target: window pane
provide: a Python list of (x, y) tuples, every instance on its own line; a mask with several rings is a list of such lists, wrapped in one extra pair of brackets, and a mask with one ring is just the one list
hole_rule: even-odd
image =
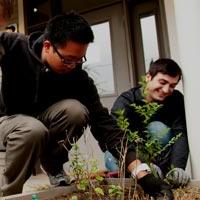
[(144, 55), (145, 63), (145, 67), (146, 71), (148, 71), (150, 62), (153, 60), (153, 61), (159, 58), (159, 53), (157, 35), (155, 19), (155, 16), (149, 16), (140, 19), (142, 35), (143, 45)]
[(111, 47), (110, 32), (109, 22), (104, 22), (104, 23), (93, 25), (92, 28), (95, 37), (94, 42), (89, 45), (87, 53), (87, 62), (83, 64), (83, 69), (85, 69), (94, 80), (100, 95), (109, 95), (114, 93), (115, 92), (114, 85), (113, 70), (112, 57)]

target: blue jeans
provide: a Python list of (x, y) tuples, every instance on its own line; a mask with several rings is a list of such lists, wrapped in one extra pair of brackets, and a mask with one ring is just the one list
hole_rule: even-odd
[[(159, 121), (154, 121), (150, 123), (147, 128), (148, 132), (153, 139), (157, 139), (162, 147), (163, 147), (169, 142), (172, 137), (172, 133), (169, 127), (163, 123)], [(116, 158), (108, 151), (106, 151), (104, 155), (105, 165), (108, 171), (118, 171), (119, 169), (118, 162)]]
[(161, 146), (162, 147), (163, 147), (170, 141), (172, 137), (172, 133), (170, 128), (166, 125), (163, 123), (159, 121), (154, 121), (150, 123), (147, 128), (149, 134), (152, 138), (153, 139), (157, 139)]

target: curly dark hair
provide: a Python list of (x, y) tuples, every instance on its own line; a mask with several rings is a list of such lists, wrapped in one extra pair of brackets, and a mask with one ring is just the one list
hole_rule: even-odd
[(93, 32), (89, 24), (83, 17), (78, 14), (74, 12), (64, 14), (55, 16), (49, 21), (45, 29), (44, 34), (45, 39), (47, 39), (57, 46), (63, 46), (67, 43), (65, 42), (72, 40), (72, 41), (84, 44), (89, 44), (87, 43), (93, 42), (94, 38)]

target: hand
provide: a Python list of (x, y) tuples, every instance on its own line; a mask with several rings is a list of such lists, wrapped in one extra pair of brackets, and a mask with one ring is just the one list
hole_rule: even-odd
[(161, 170), (160, 167), (159, 167), (156, 165), (152, 163), (150, 163), (150, 167), (153, 174), (154, 175), (157, 177), (160, 177), (158, 178), (163, 179), (163, 177), (164, 179), (163, 174)]
[(174, 187), (178, 187), (187, 185), (190, 179), (189, 175), (185, 172), (186, 171), (180, 168), (175, 168), (171, 170), (167, 173), (166, 178), (169, 183)]
[(119, 171), (119, 164), (116, 158), (108, 151), (106, 151), (104, 155), (105, 165), (107, 170), (111, 172), (118, 171)]
[(145, 176), (138, 180), (138, 184), (143, 188), (144, 192), (155, 198), (155, 200), (159, 200), (163, 199), (168, 200), (173, 200), (174, 198), (171, 188), (169, 185), (159, 178), (156, 178), (153, 174), (149, 174)]

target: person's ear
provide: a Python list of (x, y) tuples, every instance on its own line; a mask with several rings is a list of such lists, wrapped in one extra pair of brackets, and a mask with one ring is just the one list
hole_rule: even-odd
[(51, 46), (51, 42), (49, 40), (45, 40), (43, 43), (43, 47), (46, 52), (49, 51), (49, 50)]
[(146, 82), (148, 82), (152, 80), (152, 77), (149, 72), (146, 74)]

